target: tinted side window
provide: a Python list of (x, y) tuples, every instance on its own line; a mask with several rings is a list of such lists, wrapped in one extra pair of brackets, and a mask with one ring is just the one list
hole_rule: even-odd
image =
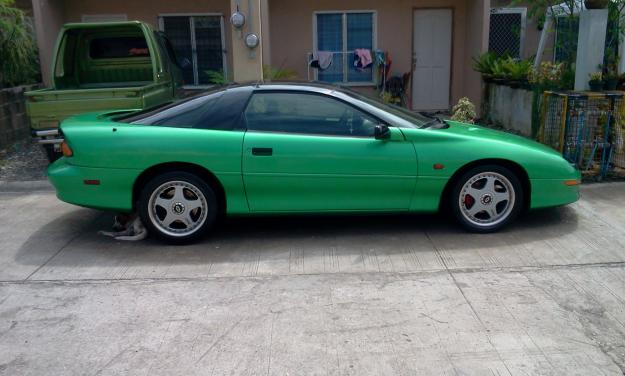
[[(132, 121), (131, 124), (135, 124), (159, 126), (177, 127), (182, 128), (209, 128), (205, 125), (210, 121), (209, 117), (219, 99), (223, 96), (224, 92), (219, 92), (212, 94), (191, 99), (152, 113), (142, 118)], [(218, 126), (213, 129), (219, 129)]]
[(379, 123), (376, 119), (338, 100), (320, 95), (300, 93), (258, 93), (254, 94), (246, 110), (245, 116), (248, 130), (262, 131), (345, 136), (373, 136), (375, 126)]
[(89, 54), (92, 59), (127, 58), (140, 57), (149, 57), (150, 55), (146, 40), (143, 36), (138, 36), (136, 37), (114, 37), (93, 39), (90, 43), (89, 48)]

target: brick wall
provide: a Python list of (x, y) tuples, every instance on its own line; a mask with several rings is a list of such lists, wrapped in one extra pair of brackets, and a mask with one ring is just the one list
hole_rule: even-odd
[(30, 125), (26, 113), (24, 92), (34, 89), (34, 86), (20, 86), (19, 87), (0, 89), (0, 149), (4, 149), (16, 142), (30, 138)]

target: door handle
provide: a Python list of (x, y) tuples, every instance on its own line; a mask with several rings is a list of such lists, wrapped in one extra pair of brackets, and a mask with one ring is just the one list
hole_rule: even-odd
[(273, 150), (272, 148), (252, 148), (252, 155), (259, 156), (272, 156)]

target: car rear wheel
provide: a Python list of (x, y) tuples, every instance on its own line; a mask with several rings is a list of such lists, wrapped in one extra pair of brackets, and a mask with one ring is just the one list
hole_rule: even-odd
[(451, 197), (451, 208), (458, 222), (467, 229), (474, 232), (485, 233), (497, 231), (515, 219), (523, 206), (524, 194), (520, 181), (509, 169), (495, 165), (487, 165), (474, 168), (464, 174), (456, 181)]
[(139, 213), (144, 224), (150, 233), (166, 241), (173, 243), (187, 243), (198, 239), (202, 236), (214, 225), (217, 215), (217, 200), (213, 189), (203, 180), (192, 174), (184, 172), (171, 172), (155, 177), (145, 186), (139, 198)]

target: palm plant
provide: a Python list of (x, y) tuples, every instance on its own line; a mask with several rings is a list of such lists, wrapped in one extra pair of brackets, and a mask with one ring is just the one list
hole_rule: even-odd
[(230, 80), (222, 70), (206, 70), (205, 73), (210, 83), (216, 85), (226, 85), (230, 83)]
[(283, 80), (289, 80), (297, 78), (298, 75), (296, 71), (282, 68), (283, 67), (277, 68), (272, 67), (265, 65), (263, 67), (263, 75), (264, 79), (269, 81), (276, 80), (274, 81)]

